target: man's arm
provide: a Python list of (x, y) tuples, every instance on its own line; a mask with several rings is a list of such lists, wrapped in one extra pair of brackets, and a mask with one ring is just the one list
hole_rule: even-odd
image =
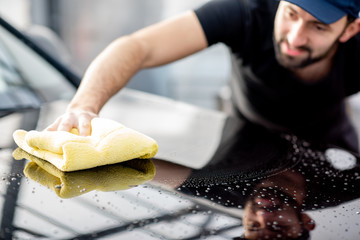
[(81, 135), (85, 136), (90, 134), (90, 120), (98, 115), (101, 109), (108, 100), (122, 88), (123, 88), (135, 73), (142, 69), (153, 67), (169, 63), (190, 55), (203, 49), (208, 46), (207, 41), (201, 26), (194, 12), (190, 11), (176, 17), (156, 24), (138, 31), (130, 35), (119, 38), (112, 43), (102, 52), (97, 56), (87, 69), (77, 92), (69, 105), (65, 114), (61, 116), (52, 124), (46, 130), (58, 130), (69, 131), (73, 128), (78, 128)]

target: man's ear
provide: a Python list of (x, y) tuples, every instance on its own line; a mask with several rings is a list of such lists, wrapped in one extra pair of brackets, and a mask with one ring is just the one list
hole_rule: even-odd
[(303, 226), (306, 230), (311, 231), (315, 228), (316, 225), (314, 221), (309, 215), (305, 213), (301, 213), (301, 219), (303, 223)]
[(339, 39), (340, 42), (345, 42), (347, 41), (358, 33), (360, 32), (360, 18), (357, 18), (347, 26), (344, 32)]

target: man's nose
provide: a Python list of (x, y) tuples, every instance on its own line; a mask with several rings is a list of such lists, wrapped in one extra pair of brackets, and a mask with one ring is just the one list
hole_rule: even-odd
[(275, 220), (276, 216), (276, 214), (275, 213), (271, 213), (266, 211), (257, 211), (256, 214), (256, 218), (257, 224), (258, 224), (260, 228), (266, 228), (268, 226), (273, 224)]
[(299, 21), (299, 22), (294, 23), (290, 26), (290, 30), (289, 30), (287, 39), (289, 44), (290, 48), (296, 48), (307, 45), (306, 44), (308, 39), (306, 35), (306, 31), (305, 27), (303, 23)]

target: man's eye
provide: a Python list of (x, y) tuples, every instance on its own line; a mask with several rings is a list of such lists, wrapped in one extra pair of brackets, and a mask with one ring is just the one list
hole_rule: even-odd
[(315, 26), (316, 30), (321, 31), (325, 31), (326, 29), (327, 28), (320, 24), (315, 24)]
[(287, 13), (286, 13), (288, 18), (295, 18), (296, 17), (295, 13), (291, 11), (287, 11)]

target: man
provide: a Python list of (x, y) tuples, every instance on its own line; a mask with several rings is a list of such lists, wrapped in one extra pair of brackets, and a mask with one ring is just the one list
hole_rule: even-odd
[(315, 223), (307, 213), (301, 211), (301, 205), (306, 195), (306, 192), (304, 176), (295, 171), (286, 171), (277, 175), (266, 178), (257, 185), (247, 201), (244, 208), (243, 225), (245, 230), (244, 235), (245, 239), (308, 239), (309, 232), (315, 228)]
[(360, 21), (357, 17), (360, 9), (360, 0), (291, 0), (287, 1), (265, 0), (221, 0), (210, 2), (194, 11), (187, 12), (179, 16), (146, 28), (127, 36), (117, 39), (100, 54), (91, 64), (85, 74), (79, 90), (69, 105), (65, 114), (57, 119), (47, 130), (69, 130), (73, 127), (78, 128), (82, 136), (90, 134), (89, 122), (93, 117), (97, 116), (105, 103), (127, 83), (136, 72), (144, 68), (154, 67), (177, 60), (202, 50), (219, 42), (225, 43), (231, 50), (233, 72), (231, 81), (232, 99), (236, 115), (273, 129), (291, 132), (315, 142), (332, 143), (356, 151), (358, 146), (357, 137), (345, 111), (344, 98), (360, 90), (359, 66)]

